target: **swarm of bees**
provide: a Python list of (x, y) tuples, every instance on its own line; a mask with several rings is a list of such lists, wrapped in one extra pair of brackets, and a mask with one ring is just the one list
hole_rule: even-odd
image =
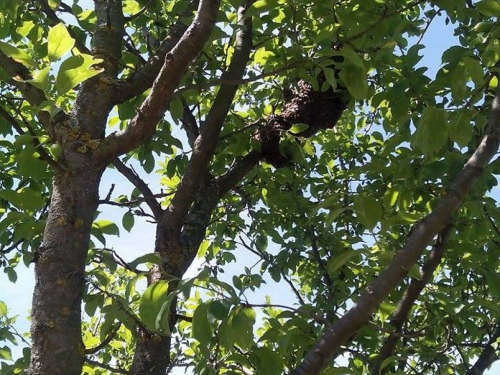
[[(280, 114), (270, 116), (265, 126), (261, 127), (258, 131), (255, 137), (261, 142), (261, 152), (264, 160), (277, 168), (282, 167), (290, 163), (287, 157), (280, 152), (279, 144), (283, 132), (289, 131), (296, 124), (307, 124), (306, 128), (298, 133), (291, 134), (298, 138), (307, 138), (315, 134), (320, 130), (333, 128), (340, 118), (350, 99), (345, 89), (339, 88), (335, 91), (330, 87), (326, 91), (314, 90), (312, 85), (302, 80), (299, 80), (294, 90), (286, 89), (283, 93), (284, 101), (282, 110)], [(318, 75), (318, 81), (320, 85), (325, 81), (324, 77)]]

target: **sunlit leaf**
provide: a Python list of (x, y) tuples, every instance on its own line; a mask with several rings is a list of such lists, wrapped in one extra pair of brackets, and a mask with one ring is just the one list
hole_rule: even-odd
[(55, 61), (59, 59), (71, 49), (74, 45), (75, 41), (70, 35), (63, 23), (60, 23), (50, 29), (48, 35), (48, 57), (51, 62)]
[(86, 80), (100, 73), (103, 70), (95, 68), (94, 65), (100, 62), (100, 59), (95, 59), (91, 56), (81, 54), (83, 55), (73, 56), (64, 61), (61, 65), (58, 72), (55, 85), (60, 96), (64, 94)]

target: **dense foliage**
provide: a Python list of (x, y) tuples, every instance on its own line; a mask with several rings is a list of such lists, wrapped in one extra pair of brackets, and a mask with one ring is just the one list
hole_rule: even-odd
[[(0, 302), (0, 373), (49, 375), (178, 373), (208, 374), (482, 374), (497, 358), (500, 339), (500, 213), (496, 188), (500, 165), (491, 159), (497, 151), (500, 131), (500, 33), (498, 0), (467, 1), (377, 0), (96, 0), (92, 1), (0, 0), (0, 200), (0, 263), (15, 289), (18, 264), (34, 264), (36, 281), (32, 311), (31, 334), (24, 339), (14, 328), (7, 301)], [(441, 19), (456, 37), (435, 64), (435, 76), (422, 64), (426, 35), (433, 23)], [(146, 217), (156, 235), (155, 248), (139, 249), (134, 261), (125, 261), (112, 236), (136, 235), (138, 219)], [(130, 183), (127, 194), (98, 193), (103, 172), (123, 175)], [(275, 282), (290, 297), (288, 306), (276, 305), (258, 290)], [(96, 215), (110, 206), (122, 207), (122, 219), (114, 222)], [(194, 261), (201, 265), (195, 277), (183, 276)], [(11, 358), (15, 346), (25, 347), (20, 358)]]

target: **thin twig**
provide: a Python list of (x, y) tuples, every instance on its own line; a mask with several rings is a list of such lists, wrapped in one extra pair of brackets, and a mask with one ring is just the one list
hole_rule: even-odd
[(155, 219), (158, 220), (160, 219), (164, 212), (160, 204), (156, 200), (154, 195), (148, 186), (139, 176), (133, 169), (128, 167), (122, 162), (118, 158), (113, 161), (113, 164), (117, 169), (123, 175), (140, 191), (144, 197), (146, 202), (150, 208), (152, 212)]
[(95, 354), (109, 344), (114, 338), (119, 330), (121, 326), (121, 322), (115, 326), (115, 327), (107, 336), (103, 341), (96, 346), (92, 348), (86, 348), (84, 352), (87, 355)]
[(127, 371), (123, 369), (116, 368), (110, 365), (106, 364), (90, 359), (86, 358), (85, 361), (89, 364), (99, 367), (100, 367), (114, 373), (123, 374), (127, 374)]

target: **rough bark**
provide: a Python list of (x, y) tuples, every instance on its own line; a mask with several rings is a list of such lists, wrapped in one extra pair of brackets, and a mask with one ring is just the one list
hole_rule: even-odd
[[(195, 257), (199, 246), (204, 237), (213, 210), (216, 206), (219, 198), (218, 186), (208, 172), (207, 168), (215, 150), (222, 125), (232, 103), (238, 87), (233, 85), (227, 86), (222, 85), (212, 107), (207, 116), (205, 124), (194, 143), (193, 154), (181, 183), (168, 208), (163, 212), (158, 223), (156, 232), (155, 251), (162, 258), (162, 270), (156, 270), (154, 278), (172, 280), (171, 291), (175, 288), (176, 280), (180, 280)], [(164, 374), (169, 363), (170, 336), (158, 336), (139, 328), (139, 335), (130, 372), (131, 375), (147, 373), (154, 375)], [(241, 29), (236, 32), (235, 53), (228, 69), (222, 76), (238, 79), (243, 76), (251, 49), (251, 18), (243, 19), (243, 14), (251, 2), (245, 1), (239, 12)], [(176, 302), (174, 300), (170, 312), (171, 330), (175, 323)], [(209, 8), (201, 2), (199, 7), (207, 13)], [(209, 20), (213, 18), (208, 14), (201, 15)]]
[[(93, 54), (102, 58), (103, 73), (84, 82), (80, 88), (70, 115), (62, 115), (46, 124), (47, 130), (53, 142), (58, 142), (64, 151), (52, 182), (53, 189), (49, 214), (44, 233), (42, 246), (38, 249), (35, 269), (36, 281), (33, 299), (31, 332), (33, 341), (31, 362), (29, 371), (30, 375), (80, 375), (84, 359), (84, 349), (81, 332), (81, 304), (85, 283), (85, 266), (92, 224), (99, 200), (98, 193), (99, 183), (107, 162), (97, 160), (93, 152), (94, 144), (104, 137), (108, 114), (112, 107), (110, 86), (105, 83), (117, 76), (120, 57), (124, 22), (121, 0), (95, 1), (96, 25), (93, 41)], [(38, 92), (28, 95), (33, 89), (26, 87), (25, 97), (34, 104), (40, 101)]]
[(192, 61), (199, 55), (210, 35), (216, 20), (219, 4), (218, 0), (202, 0), (199, 4), (197, 15), (190, 26), (170, 52), (165, 55), (163, 64), (152, 86), (149, 94), (138, 109), (136, 114), (123, 131), (111, 134), (101, 143), (96, 151), (100, 160), (112, 160), (120, 155), (133, 149), (141, 144), (152, 136), (156, 130), (156, 126), (163, 117), (168, 107), (174, 92)]
[(30, 375), (79, 375), (84, 361), (84, 351), (81, 332), (81, 303), (85, 282), (84, 276), (86, 259), (93, 216), (98, 204), (98, 186), (103, 169), (83, 163), (84, 168), (57, 174), (53, 180), (53, 191), (48, 219), (44, 233), (43, 244), (36, 252), (35, 267), (36, 283), (33, 297), (32, 312), (32, 349)]
[(481, 143), (448, 188), (446, 193), (439, 201), (435, 209), (426, 217), (415, 225), (404, 247), (396, 254), (391, 263), (365, 290), (358, 299), (356, 305), (352, 308), (336, 323), (327, 329), (312, 349), (307, 354), (299, 366), (290, 373), (293, 375), (312, 375), (319, 374), (322, 370), (339, 351), (342, 345), (348, 341), (361, 327), (369, 321), (371, 315), (394, 288), (407, 274), (409, 269), (415, 264), (432, 238), (450, 223), (451, 217), (459, 206), (462, 200), (498, 150), (500, 135), (500, 88), (498, 88), (492, 103), (492, 107), (487, 128)]

